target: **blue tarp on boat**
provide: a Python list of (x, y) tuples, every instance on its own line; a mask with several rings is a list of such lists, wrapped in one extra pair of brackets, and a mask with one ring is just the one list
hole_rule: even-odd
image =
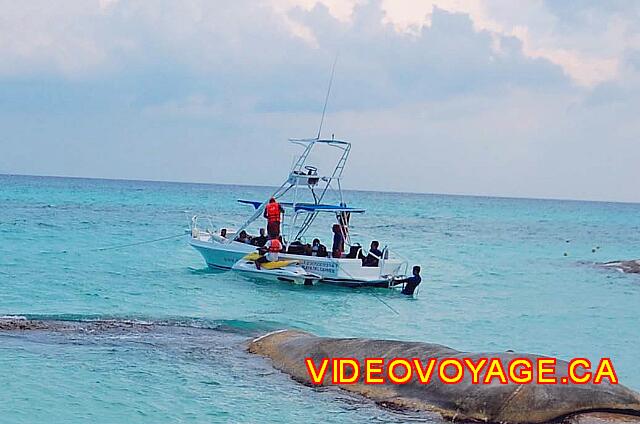
[[(340, 212), (361, 213), (365, 213), (364, 209), (349, 207), (345, 205), (322, 204), (304, 203), (297, 203), (294, 211), (323, 212)], [(261, 206), (263, 202), (238, 199), (239, 204), (240, 203), (252, 205), (256, 210)], [(283, 208), (292, 208), (293, 204), (290, 202), (279, 202)]]

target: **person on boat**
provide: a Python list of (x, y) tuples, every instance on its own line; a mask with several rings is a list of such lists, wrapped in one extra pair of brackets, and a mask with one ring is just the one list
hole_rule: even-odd
[(323, 245), (318, 238), (316, 238), (312, 241), (311, 252), (311, 256), (323, 257), (327, 257), (327, 251), (326, 246)]
[(227, 229), (226, 228), (222, 228), (220, 232), (220, 236), (224, 238), (226, 238), (227, 233)]
[(363, 267), (379, 267), (379, 261), (382, 257), (382, 253), (379, 249), (379, 242), (375, 240), (371, 242), (369, 253), (363, 260)]
[(238, 236), (235, 240), (236, 241), (242, 243), (249, 244), (250, 242), (248, 235), (245, 230), (242, 230)]
[(412, 271), (413, 275), (407, 278), (396, 280), (392, 283), (395, 285), (404, 284), (404, 286), (401, 293), (405, 295), (412, 296), (418, 286), (421, 282), (421, 278), (420, 274), (421, 270), (420, 266), (414, 266)]
[(267, 232), (270, 238), (277, 238), (280, 234), (280, 224), (282, 220), (281, 217), (284, 213), (284, 210), (280, 204), (272, 197), (267, 204), (263, 215), (267, 220)]
[(346, 258), (351, 259), (355, 259), (357, 258), (361, 260), (364, 260), (365, 256), (363, 255), (361, 246), (359, 243), (355, 243), (350, 245), (349, 252), (347, 253)]
[(334, 258), (340, 258), (344, 250), (344, 237), (342, 233), (341, 226), (338, 224), (334, 224), (332, 228), (333, 233), (334, 233), (333, 237), (332, 256)]
[(283, 248), (282, 244), (278, 238), (273, 238), (268, 240), (263, 248), (259, 249), (262, 251), (267, 251), (255, 261), (256, 268), (259, 270), (261, 269), (261, 264), (269, 262), (274, 262), (279, 260), (279, 254)]
[(289, 244), (288, 246), (287, 253), (299, 255), (304, 255), (306, 247), (305, 246), (300, 240), (295, 240), (295, 241)]
[(266, 244), (267, 240), (267, 238), (265, 234), (265, 230), (264, 228), (260, 228), (259, 232), (259, 236), (257, 236), (251, 239), (251, 244), (255, 246), (262, 247)]

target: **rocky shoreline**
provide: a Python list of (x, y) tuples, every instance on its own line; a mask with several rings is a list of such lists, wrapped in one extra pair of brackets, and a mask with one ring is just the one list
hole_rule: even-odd
[(631, 260), (613, 261), (602, 263), (598, 263), (597, 265), (604, 268), (614, 269), (624, 273), (640, 274), (640, 259), (636, 260)]

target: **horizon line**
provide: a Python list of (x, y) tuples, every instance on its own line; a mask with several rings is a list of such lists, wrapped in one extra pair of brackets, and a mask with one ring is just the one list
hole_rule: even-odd
[[(414, 195), (448, 196), (459, 197), (488, 198), (511, 200), (528, 200), (551, 201), (583, 202), (588, 203), (609, 203), (638, 205), (640, 201), (606, 200), (583, 199), (552, 197), (531, 197), (507, 195), (493, 195), (479, 194), (457, 193), (445, 193), (408, 191), (380, 190), (355, 188), (351, 189), (343, 189), (346, 191), (372, 193), (405, 194)], [(197, 181), (181, 181), (157, 179), (112, 178), (104, 177), (34, 174), (10, 173), (0, 172), (0, 176), (34, 177), (43, 178), (78, 179), (110, 181), (133, 182), (165, 183), (176, 184), (192, 184), (218, 186), (262, 187), (267, 188), (273, 188), (277, 186), (258, 184), (230, 183), (220, 183)]]

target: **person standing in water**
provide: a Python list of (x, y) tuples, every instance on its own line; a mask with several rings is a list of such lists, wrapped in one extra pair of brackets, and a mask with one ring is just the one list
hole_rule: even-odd
[(396, 280), (393, 283), (393, 285), (406, 284), (403, 288), (401, 293), (405, 295), (412, 296), (418, 286), (421, 282), (421, 278), (420, 274), (421, 270), (420, 266), (414, 266), (412, 271), (413, 275), (407, 278)]
[(272, 197), (269, 201), (265, 208), (263, 216), (267, 219), (267, 233), (270, 239), (277, 238), (280, 236), (280, 231), (281, 217), (284, 213), (284, 211), (280, 204)]

